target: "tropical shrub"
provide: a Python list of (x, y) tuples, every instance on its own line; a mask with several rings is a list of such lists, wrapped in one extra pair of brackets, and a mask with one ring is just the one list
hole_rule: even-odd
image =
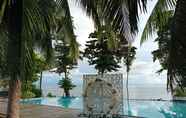
[(47, 95), (47, 97), (55, 97), (57, 96), (53, 95), (50, 91)]

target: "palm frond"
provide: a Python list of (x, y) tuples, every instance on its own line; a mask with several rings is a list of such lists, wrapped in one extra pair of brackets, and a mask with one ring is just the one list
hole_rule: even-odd
[(99, 27), (101, 23), (100, 24), (100, 19), (97, 11), (98, 9), (99, 4), (98, 6), (98, 0), (77, 0), (77, 4), (79, 4), (86, 13), (87, 15), (88, 16), (92, 18), (94, 22), (96, 27)]
[(128, 1), (124, 4), (128, 4), (126, 6), (128, 7), (129, 15), (129, 22), (131, 27), (131, 31), (134, 32), (137, 30), (138, 32), (138, 16), (139, 10), (138, 12), (139, 8), (141, 11), (146, 11), (146, 8), (147, 0), (125, 0)]
[(87, 14), (89, 16), (93, 19), (95, 23), (109, 22), (112, 26), (115, 31), (118, 31), (125, 36), (126, 39), (130, 41), (133, 39), (133, 35), (138, 31), (137, 25), (138, 19), (138, 8), (140, 8), (145, 11), (146, 7), (147, 0), (106, 0), (83, 0), (77, 0), (78, 4), (79, 2), (81, 6)]
[(140, 44), (142, 44), (144, 42), (158, 30), (160, 29), (161, 30), (164, 25), (168, 22), (169, 17), (173, 15), (174, 11), (171, 9), (174, 9), (176, 2), (176, 0), (158, 0), (149, 17), (142, 34)]
[(7, 48), (8, 34), (6, 29), (1, 23), (0, 28), (0, 43), (1, 41), (0, 46), (0, 75), (5, 76), (7, 75), (7, 67), (6, 60)]
[(79, 58), (79, 45), (77, 41), (76, 42), (76, 37), (74, 32), (74, 28), (73, 21), (70, 11), (68, 0), (57, 0), (57, 3), (61, 5), (58, 10), (56, 16), (56, 18), (58, 22), (57, 27), (58, 27), (57, 30), (58, 28), (57, 32), (59, 35), (63, 34), (64, 36), (63, 40), (64, 39), (66, 43), (68, 43), (70, 48), (70, 52), (69, 56), (74, 60), (77, 60), (75, 59)]
[(4, 16), (7, 5), (9, 2), (9, 0), (3, 0), (1, 1), (0, 2), (0, 25), (2, 21), (2, 20)]
[[(41, 47), (42, 51), (46, 56), (47, 60), (50, 60), (52, 53), (52, 40), (50, 36), (50, 27), (54, 24), (54, 20), (55, 21), (53, 16), (54, 10), (53, 10), (54, 5), (52, 1), (51, 2), (47, 2), (47, 0), (39, 0), (41, 1), (35, 0), (26, 0), (28, 1), (24, 1), (23, 19), (23, 23), (22, 40), (22, 44), (21, 55), (22, 53), (21, 60), (21, 67), (22, 69), (21, 78), (28, 80), (32, 77), (34, 60), (34, 51), (35, 47)], [(39, 33), (39, 37), (38, 35)]]
[(168, 67), (168, 74), (167, 76), (169, 80), (175, 81), (175, 85), (174, 83), (170, 86), (171, 90), (173, 90), (175, 86), (174, 85), (178, 86), (179, 87), (184, 88), (186, 85), (186, 65), (186, 49), (185, 36), (186, 32), (185, 28), (186, 22), (185, 20), (182, 20), (186, 18), (185, 8), (186, 6), (186, 1), (182, 0), (177, 0), (177, 2), (174, 16), (173, 17), (173, 23), (171, 28), (171, 32), (170, 53)]
[[(25, 6), (26, 11), (25, 12), (25, 33), (27, 33), (28, 36), (33, 37), (32, 39), (34, 43), (33, 46), (40, 49), (41, 53), (45, 56), (46, 59), (49, 63), (51, 61), (53, 56), (52, 41), (53, 40), (51, 35), (52, 26), (54, 26), (55, 22), (55, 16), (54, 18), (55, 8), (55, 3), (54, 1), (46, 0), (42, 0), (38, 1), (36, 0), (33, 4), (32, 1), (30, 1), (31, 3), (28, 2), (28, 6), (29, 7)], [(32, 4), (31, 6), (29, 5)]]

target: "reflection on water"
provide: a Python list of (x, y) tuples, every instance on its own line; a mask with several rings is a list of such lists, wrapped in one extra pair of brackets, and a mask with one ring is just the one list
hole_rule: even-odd
[(185, 118), (186, 116), (186, 102), (180, 102), (182, 101), (178, 102), (173, 102), (171, 106), (168, 107), (168, 109), (164, 109), (162, 108), (160, 109), (162, 110), (158, 111), (164, 115), (164, 118)]
[(58, 101), (58, 105), (59, 105), (65, 108), (69, 108), (70, 104), (71, 106), (72, 100), (71, 98), (66, 98), (62, 97), (57, 100)]
[[(128, 103), (125, 99), (123, 108), (124, 110), (124, 114), (126, 115), (139, 116), (147, 118), (186, 118), (186, 102), (181, 102), (175, 101), (177, 102), (167, 101), (151, 101), (133, 100), (129, 100)], [(58, 97), (54, 98), (44, 98), (30, 99), (22, 100), (21, 103), (26, 104), (39, 104), (46, 105), (57, 106), (65, 108), (69, 108), (82, 109), (83, 107), (83, 105), (82, 98), (76, 97), (78, 98), (71, 98)]]
[(32, 99), (28, 100), (30, 99), (24, 99), (20, 102), (24, 104), (42, 104), (42, 99), (36, 99), (30, 100)]
[(130, 115), (141, 116), (149, 118), (186, 118), (186, 102), (181, 102), (175, 101), (177, 102), (165, 101), (142, 101), (130, 100), (129, 103), (129, 107), (126, 106), (127, 101), (126, 100), (124, 110), (126, 115)]

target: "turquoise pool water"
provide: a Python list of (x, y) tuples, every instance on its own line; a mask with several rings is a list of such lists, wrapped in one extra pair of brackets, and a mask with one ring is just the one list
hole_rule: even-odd
[[(186, 102), (176, 101), (150, 101), (130, 100), (128, 105), (126, 100), (125, 102), (124, 100), (124, 114), (127, 115), (139, 116), (149, 118), (186, 118)], [(37, 104), (46, 105), (57, 106), (65, 108), (69, 108), (82, 109), (82, 98), (77, 97), (75, 98), (69, 98), (58, 97), (54, 98), (44, 98), (28, 99), (22, 100), (21, 103), (26, 104)]]

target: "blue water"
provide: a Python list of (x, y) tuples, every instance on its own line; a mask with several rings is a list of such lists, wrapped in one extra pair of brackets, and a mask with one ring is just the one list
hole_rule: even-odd
[[(186, 102), (174, 101), (151, 101), (133, 100), (129, 100), (129, 104), (128, 106), (127, 101), (124, 101), (124, 114), (126, 115), (139, 116), (149, 118), (186, 118)], [(42, 98), (28, 99), (22, 100), (22, 103), (25, 104), (35, 104), (46, 105), (57, 106), (65, 108), (69, 108), (82, 109), (82, 98), (80, 97), (72, 98), (56, 97), (54, 98)]]

